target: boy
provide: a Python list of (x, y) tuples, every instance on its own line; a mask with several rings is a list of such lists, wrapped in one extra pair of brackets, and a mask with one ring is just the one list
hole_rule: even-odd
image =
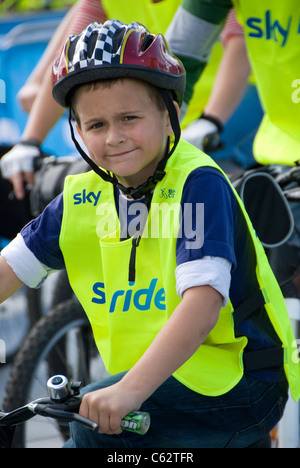
[[(41, 217), (29, 224), (2, 254), (0, 265), (0, 300), (4, 299), (25, 281), (30, 286), (38, 286), (51, 270), (66, 267), (70, 281), (91, 322), (97, 346), (112, 377), (87, 387), (79, 413), (99, 423), (101, 434), (94, 434), (74, 424), (68, 447), (245, 447), (254, 444), (276, 424), (281, 416), (287, 396), (287, 378), (294, 397), (299, 399), (299, 362), (293, 358), (293, 336), (281, 293), (242, 205), (224, 175), (209, 157), (180, 139), (178, 116), (185, 85), (185, 74), (181, 63), (169, 50), (162, 35), (151, 35), (142, 25), (135, 23), (128, 25), (111, 19), (104, 24), (93, 23), (78, 36), (72, 36), (54, 67), (54, 98), (74, 115), (79, 133), (88, 151), (88, 156), (71, 133), (79, 151), (94, 171), (66, 179), (64, 194), (50, 204)], [(120, 421), (126, 413), (139, 408), (150, 412), (152, 420), (150, 432), (145, 437), (121, 433)], [(271, 362), (264, 361), (271, 352)]]

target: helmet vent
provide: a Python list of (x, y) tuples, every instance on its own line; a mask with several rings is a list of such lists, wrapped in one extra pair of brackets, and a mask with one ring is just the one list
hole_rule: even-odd
[(89, 58), (93, 57), (95, 50), (96, 44), (98, 37), (98, 31), (94, 31), (91, 35), (88, 41), (87, 42), (87, 52), (86, 50), (87, 55)]
[(144, 38), (142, 43), (141, 46), (141, 51), (144, 52), (149, 48), (152, 43), (154, 39), (154, 36), (149, 34), (147, 34)]
[(112, 47), (112, 54), (116, 54), (118, 51), (122, 43), (126, 30), (125, 28), (121, 28), (117, 30), (114, 35)]

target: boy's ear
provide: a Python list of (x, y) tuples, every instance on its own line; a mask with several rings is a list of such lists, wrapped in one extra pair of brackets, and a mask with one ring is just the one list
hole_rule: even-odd
[[(168, 112), (167, 129), (168, 136), (171, 136), (174, 132), (174, 131), (171, 124), (169, 113)], [(177, 102), (178, 101), (173, 101), (173, 103), (175, 107), (178, 117), (179, 120), (180, 110), (179, 106)]]

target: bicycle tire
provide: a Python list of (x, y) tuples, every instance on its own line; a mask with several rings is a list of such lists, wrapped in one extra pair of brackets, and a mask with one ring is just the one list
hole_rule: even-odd
[[(38, 370), (47, 363), (46, 367), (51, 366), (51, 370), (47, 370), (48, 378), (52, 375), (66, 372), (68, 379), (83, 380), (84, 385), (88, 384), (91, 379), (89, 372), (85, 369), (85, 365), (89, 368), (91, 357), (88, 352), (83, 354), (88, 354), (88, 356), (79, 355), (78, 362), (75, 363), (79, 373), (82, 372), (83, 375), (71, 375), (68, 362), (65, 369), (55, 368), (55, 363), (53, 363), (53, 355), (60, 346), (61, 341), (68, 333), (78, 329), (80, 333), (88, 331), (91, 337), (91, 328), (88, 320), (81, 306), (77, 300), (73, 298), (55, 307), (46, 315), (41, 318), (32, 329), (23, 344), (14, 361), (6, 387), (5, 396), (3, 404), (4, 410), (8, 412), (24, 405), (36, 398), (46, 396), (47, 393), (32, 396), (33, 389), (35, 385), (35, 378), (40, 383), (41, 372)], [(13, 447), (16, 448), (22, 448), (26, 446), (24, 426), (17, 426)], [(90, 346), (90, 338), (88, 338), (88, 342), (84, 343)], [(43, 381), (44, 386), (46, 391), (46, 381)], [(93, 353), (95, 349), (94, 340), (93, 342)]]

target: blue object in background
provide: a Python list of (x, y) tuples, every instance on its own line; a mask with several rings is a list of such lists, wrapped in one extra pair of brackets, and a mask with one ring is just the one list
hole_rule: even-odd
[(210, 154), (212, 158), (219, 162), (225, 159), (230, 159), (245, 170), (254, 165), (257, 164), (253, 156), (253, 143), (254, 139), (263, 117), (263, 111), (255, 85), (250, 84), (247, 89), (239, 105), (224, 127), (224, 129), (221, 135), (221, 140), (224, 144), (224, 147)]
[(7, 246), (10, 242), (10, 240), (3, 238), (0, 237), (0, 251)]
[[(40, 14), (9, 16), (0, 19), (0, 145), (7, 146), (16, 144), (19, 140), (28, 118), (28, 114), (24, 112), (17, 98), (17, 93), (24, 84), (39, 60), (54, 32), (66, 12), (60, 12), (48, 12)], [(64, 156), (77, 153), (70, 138), (67, 116), (63, 116), (48, 135), (42, 146), (45, 152), (59, 156)]]

